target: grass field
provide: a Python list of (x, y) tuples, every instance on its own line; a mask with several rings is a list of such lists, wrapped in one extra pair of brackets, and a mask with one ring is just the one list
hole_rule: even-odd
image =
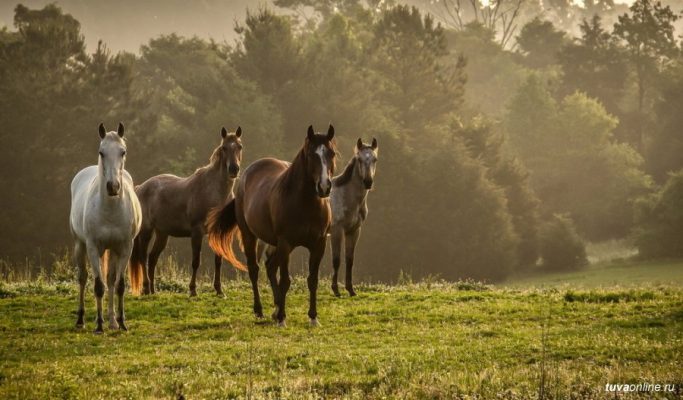
[[(333, 298), (325, 281), (320, 284), (319, 309), (322, 326), (314, 329), (307, 327), (305, 280), (296, 277), (289, 297), (288, 328), (277, 328), (269, 321), (258, 321), (250, 315), (251, 295), (247, 282), (233, 281), (226, 285), (227, 298), (218, 298), (204, 285), (198, 298), (187, 298), (184, 283), (165, 282), (166, 291), (150, 297), (126, 297), (130, 332), (106, 331), (102, 336), (92, 335), (94, 302), (91, 294), (87, 299), (87, 330), (75, 331), (76, 285), (72, 283), (26, 283), (0, 284), (0, 398), (184, 398), (188, 399), (251, 398), (328, 398), (369, 399), (402, 398), (442, 399), (606, 399), (655, 398), (652, 393), (618, 395), (604, 392), (605, 383), (683, 383), (683, 290), (679, 280), (653, 279), (666, 285), (643, 283), (638, 274), (658, 268), (648, 264), (629, 267), (635, 287), (589, 288), (569, 276), (513, 282), (500, 288), (471, 284), (422, 283), (397, 286), (359, 286), (358, 298)], [(625, 273), (621, 270), (599, 271), (606, 266), (582, 274), (583, 284), (601, 277), (599, 282), (609, 285), (614, 272)], [(659, 393), (656, 398), (680, 398), (681, 394)], [(570, 281), (572, 287), (558, 288), (563, 279)], [(270, 299), (270, 292), (264, 288), (264, 299)]]

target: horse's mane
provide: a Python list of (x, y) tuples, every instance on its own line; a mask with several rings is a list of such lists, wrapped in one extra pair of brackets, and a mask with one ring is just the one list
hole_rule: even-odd
[(209, 159), (209, 163), (207, 165), (200, 167), (195, 170), (195, 174), (203, 173), (205, 171), (210, 169), (216, 165), (220, 161), (222, 157), (221, 147), (220, 145), (214, 149)]
[(347, 164), (343, 172), (338, 176), (333, 179), (333, 185), (336, 187), (340, 187), (345, 185), (350, 182), (355, 167), (356, 159), (355, 155)]

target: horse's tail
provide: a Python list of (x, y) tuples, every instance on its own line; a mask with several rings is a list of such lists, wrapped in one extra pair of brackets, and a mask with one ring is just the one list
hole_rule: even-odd
[(236, 258), (232, 245), (235, 236), (239, 234), (236, 217), (235, 200), (233, 199), (223, 207), (217, 207), (209, 212), (207, 219), (208, 242), (214, 252), (227, 260), (236, 268), (245, 271), (247, 270), (246, 266)]
[(129, 262), (129, 268), (128, 268), (131, 290), (134, 295), (138, 295), (141, 294), (143, 281), (145, 255), (146, 249), (141, 244), (141, 238), (139, 234), (134, 240), (133, 248)]
[(100, 259), (100, 268), (102, 279), (104, 282), (108, 282), (108, 278), (109, 264), (110, 253), (108, 249), (106, 249), (103, 253)]

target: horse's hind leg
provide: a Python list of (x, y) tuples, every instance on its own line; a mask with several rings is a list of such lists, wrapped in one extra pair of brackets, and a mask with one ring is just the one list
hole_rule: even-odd
[(103, 333), (102, 301), (105, 287), (103, 280), (100, 264), (100, 254), (99, 250), (94, 242), (88, 242), (86, 245), (88, 258), (90, 262), (94, 277), (94, 292), (96, 300), (97, 309), (96, 326), (95, 333)]
[(244, 252), (247, 259), (247, 267), (250, 280), (252, 285), (253, 297), (254, 301), (253, 306), (253, 312), (257, 318), (263, 318), (263, 312), (258, 285), (259, 266), (257, 262), (256, 252), (257, 240), (253, 233), (247, 230), (242, 230), (240, 227), (240, 230)]
[(341, 246), (343, 238), (343, 230), (338, 227), (333, 227), (331, 230), (331, 241), (333, 272), (332, 279), (332, 283), (331, 287), (333, 292), (336, 297), (340, 297), (341, 296), (338, 289), (338, 273), (340, 265), (341, 250)]
[(145, 295), (152, 293), (151, 282), (149, 275), (148, 262), (148, 257), (149, 243), (151, 240), (153, 232), (152, 230), (143, 228), (134, 240), (134, 244), (133, 251), (135, 252), (134, 259), (142, 264), (143, 268), (143, 279), (142, 290)]
[(158, 260), (161, 253), (164, 249), (167, 243), (169, 236), (156, 230), (154, 243), (151, 252), (149, 253), (148, 266), (148, 271), (150, 288), (150, 292), (153, 294), (155, 293), (155, 271)]
[(219, 296), (224, 296), (221, 285), (221, 267), (222, 259), (220, 255), (216, 254), (214, 257), (215, 272), (214, 273), (214, 289), (216, 290), (216, 294)]
[[(288, 269), (289, 260), (289, 256), (292, 249), (286, 241), (279, 239), (275, 253), (269, 258), (267, 266), (267, 272), (273, 288), (276, 307), (274, 314), (278, 322), (279, 326), (284, 327), (286, 316), (286, 296), (290, 286), (291, 282)], [(278, 267), (280, 271), (280, 277), (277, 285), (273, 285)]]
[(350, 296), (355, 296), (356, 294), (353, 288), (352, 274), (352, 270), (354, 261), (354, 257), (355, 247), (358, 241), (360, 234), (361, 229), (359, 228), (351, 232), (347, 232), (345, 235), (345, 248), (346, 268), (345, 283), (345, 287), (348, 292)]
[(76, 324), (76, 328), (84, 328), (84, 316), (85, 312), (84, 305), (84, 299), (85, 287), (87, 282), (86, 253), (85, 243), (79, 240), (76, 240), (74, 251), (74, 262), (78, 269), (79, 291), (79, 302), (78, 315)]
[(116, 292), (118, 296), (118, 309), (117, 318), (118, 328), (127, 332), (128, 329), (125, 323), (124, 301), (125, 289), (125, 272), (128, 260), (132, 251), (131, 249), (124, 249), (120, 258), (120, 262), (117, 266), (117, 279), (115, 283), (116, 288)]

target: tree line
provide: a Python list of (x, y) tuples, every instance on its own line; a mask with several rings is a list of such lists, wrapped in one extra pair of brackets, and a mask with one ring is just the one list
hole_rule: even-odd
[[(69, 182), (77, 170), (95, 162), (96, 128), (99, 121), (126, 123), (129, 150), (128, 169), (137, 183), (159, 173), (188, 174), (206, 163), (223, 127), (243, 127), (246, 163), (264, 156), (292, 159), (310, 123), (321, 127), (332, 121), (338, 133), (339, 169), (347, 162), (357, 137), (378, 139), (380, 147), (376, 189), (370, 194), (368, 219), (357, 254), (358, 273), (371, 279), (394, 280), (402, 270), (416, 276), (436, 275), (448, 279), (468, 278), (498, 280), (516, 270), (532, 268), (569, 268), (585, 264), (584, 241), (632, 237), (646, 256), (682, 256), (680, 202), (682, 157), (683, 61), (673, 26), (680, 12), (649, 0), (637, 0), (612, 28), (603, 25), (599, 16), (582, 21), (578, 38), (559, 29), (541, 15), (524, 25), (515, 37), (515, 50), (504, 48), (492, 25), (474, 21), (455, 28), (445, 27), (422, 9), (408, 5), (343, 1), (276, 0), (280, 13), (264, 7), (249, 11), (235, 28), (240, 38), (235, 45), (173, 34), (156, 37), (141, 47), (139, 54), (111, 53), (101, 41), (93, 53), (87, 52), (77, 19), (53, 4), (37, 10), (17, 5), (13, 27), (0, 30), (0, 185), (6, 190), (0, 204), (0, 253), (6, 260), (45, 259), (69, 246), (68, 218)], [(315, 19), (301, 19), (295, 11), (315, 4)]]

